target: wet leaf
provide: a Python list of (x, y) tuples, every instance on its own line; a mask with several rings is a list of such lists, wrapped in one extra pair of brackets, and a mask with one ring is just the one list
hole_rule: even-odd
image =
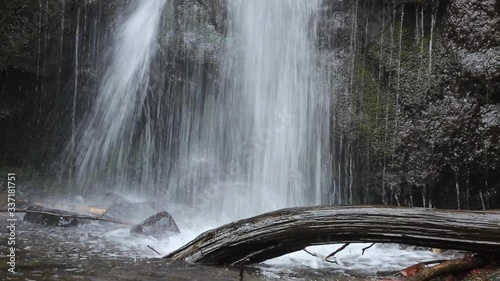
[(404, 276), (408, 278), (413, 276), (418, 273), (424, 269), (425, 269), (425, 265), (421, 264), (417, 264), (410, 267), (404, 269), (399, 272)]

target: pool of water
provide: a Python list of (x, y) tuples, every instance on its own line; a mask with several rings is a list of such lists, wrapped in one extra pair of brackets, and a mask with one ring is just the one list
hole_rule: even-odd
[[(149, 246), (164, 255), (186, 243), (211, 226), (200, 227), (194, 225), (192, 221), (177, 221), (183, 234), (162, 240), (134, 237), (129, 235), (130, 228), (114, 224), (94, 221), (86, 222), (76, 227), (68, 228), (47, 227), (23, 222), (19, 213), (16, 232), (16, 275), (6, 274), (8, 266), (4, 261), (0, 265), (2, 280), (209, 280), (239, 280), (240, 269), (233, 267), (209, 267), (164, 259), (148, 247)], [(341, 245), (308, 247), (309, 254), (303, 251), (294, 253), (259, 264), (245, 267), (243, 271), (243, 280), (328, 280), (349, 281), (382, 279), (406, 267), (422, 261), (440, 259), (429, 250), (417, 250), (402, 249), (397, 245), (377, 245), (367, 250), (362, 256), (362, 249), (368, 244), (352, 244), (336, 255), (334, 263), (326, 262), (322, 259)], [(6, 260), (7, 245), (6, 214), (1, 214), (2, 233), (1, 246), (2, 260)]]

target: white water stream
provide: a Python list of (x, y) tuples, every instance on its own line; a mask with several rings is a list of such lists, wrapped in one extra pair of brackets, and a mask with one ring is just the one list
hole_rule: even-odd
[(181, 120), (181, 142), (179, 146), (179, 154), (183, 163), (171, 182), (169, 197), (190, 206), (199, 206), (205, 214), (233, 219), (286, 207), (326, 203), (326, 190), (329, 186), (331, 166), (329, 154), (329, 99), (325, 74), (318, 62), (319, 53), (316, 47), (316, 22), (322, 1), (301, 1), (293, 0), (277, 1), (259, 0), (251, 1), (237, 0), (228, 2), (228, 23), (227, 50), (221, 61), (223, 76), (217, 94), (206, 96), (202, 110), (191, 112)]
[[(138, 122), (144, 110), (144, 103), (148, 90), (150, 70), (150, 61), (157, 48), (157, 37), (160, 20), (166, 0), (133, 1), (134, 10), (128, 18), (115, 32), (115, 36), (111, 53), (111, 61), (101, 81), (97, 97), (87, 117), (79, 127), (79, 133), (72, 138), (77, 138), (75, 151), (73, 151), (75, 164), (78, 168), (76, 175), (80, 184), (84, 186), (97, 179), (124, 185), (129, 179), (127, 175), (130, 159), (138, 148), (133, 146), (133, 139), (140, 132), (143, 138), (148, 138), (148, 124), (142, 128), (137, 128)], [(142, 163), (148, 163), (148, 157), (155, 152), (151, 150), (151, 140), (146, 141), (141, 143), (141, 149), (146, 152)]]

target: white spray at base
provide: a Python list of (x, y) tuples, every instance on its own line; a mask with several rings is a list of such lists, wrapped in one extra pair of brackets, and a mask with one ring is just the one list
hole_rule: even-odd
[[(316, 45), (316, 27), (322, 1), (317, 0), (307, 1), (288, 0), (282, 1), (256, 0), (228, 1), (228, 34), (226, 40), (226, 52), (220, 60), (222, 76), (217, 93), (204, 95), (202, 109), (184, 114), (180, 121), (181, 141), (178, 145), (181, 164), (170, 181), (168, 198), (192, 207), (211, 218), (216, 218), (224, 222), (286, 207), (324, 204), (328, 200), (326, 195), (330, 184), (331, 163), (329, 149), (329, 98), (325, 71), (319, 63), (319, 52)], [(186, 108), (194, 107), (187, 104)]]

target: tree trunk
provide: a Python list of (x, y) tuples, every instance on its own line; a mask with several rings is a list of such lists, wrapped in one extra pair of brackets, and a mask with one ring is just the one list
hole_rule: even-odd
[(455, 249), (479, 252), (500, 252), (500, 211), (472, 211), (442, 210), (418, 208), (400, 208), (380, 206), (357, 206), (347, 207), (321, 206), (284, 209), (237, 221), (206, 232), (184, 246), (166, 256), (168, 258), (206, 264), (222, 265), (260, 262), (303, 249), (308, 246), (339, 243), (362, 242), (398, 243), (439, 248)]

